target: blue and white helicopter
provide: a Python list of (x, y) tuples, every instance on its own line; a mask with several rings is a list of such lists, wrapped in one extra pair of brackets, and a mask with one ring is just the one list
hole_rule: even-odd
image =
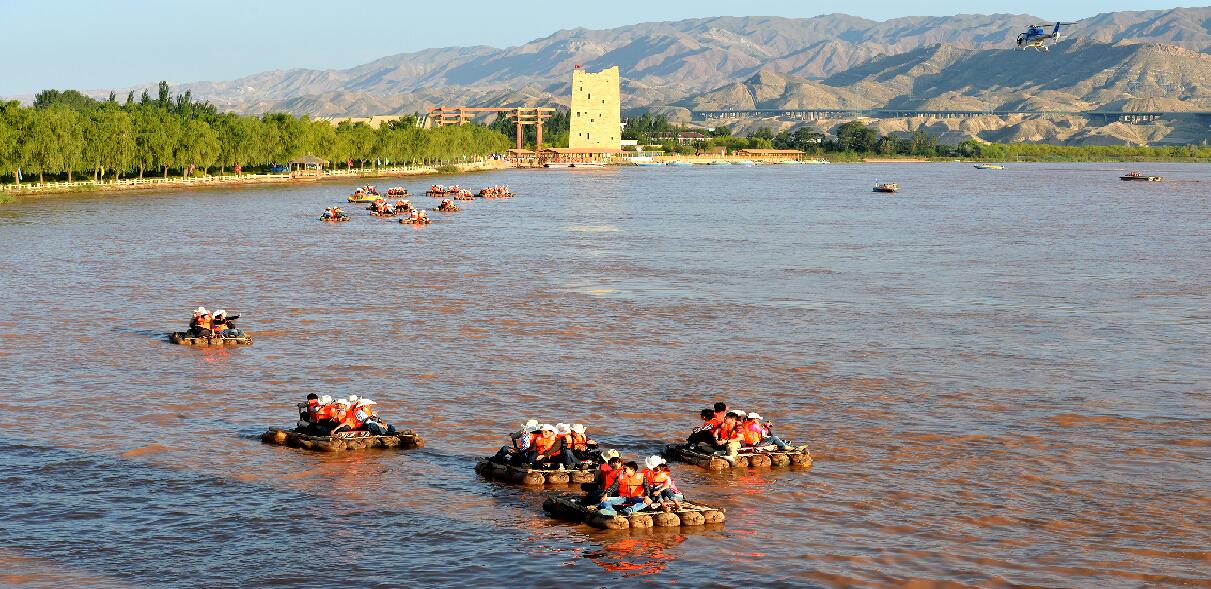
[(1060, 30), (1061, 26), (1077, 24), (1072, 22), (1056, 22), (1050, 33), (1046, 32), (1048, 24), (1038, 24), (1029, 26), (1026, 31), (1020, 34), (1017, 38), (1017, 50), (1024, 50), (1031, 48), (1038, 50), (1049, 51), (1049, 47), (1048, 40), (1052, 46), (1061, 39)]

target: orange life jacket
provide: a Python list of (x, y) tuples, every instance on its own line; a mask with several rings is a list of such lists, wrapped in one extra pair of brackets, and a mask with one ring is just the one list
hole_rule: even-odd
[(716, 428), (716, 439), (721, 442), (727, 442), (732, 440), (737, 437), (737, 427), (736, 423), (730, 426), (725, 423)]
[(197, 328), (204, 329), (208, 330), (212, 329), (213, 324), (213, 320), (210, 314), (206, 314), (198, 317), (197, 320)]
[(644, 494), (644, 487), (645, 479), (643, 475), (638, 473), (629, 476), (624, 474), (620, 476), (618, 480), (619, 484), (618, 497), (642, 497)]
[(568, 439), (572, 450), (583, 451), (587, 450), (587, 438), (585, 435), (573, 432), (568, 435)]
[(341, 423), (348, 426), (351, 429), (356, 429), (362, 426), (361, 422), (356, 419), (356, 411), (352, 408), (345, 410)]
[(535, 451), (540, 455), (546, 454), (549, 450), (555, 446), (559, 438), (557, 437), (546, 438), (542, 436), (538, 436), (536, 439), (532, 440), (531, 449)]
[(764, 437), (761, 426), (755, 423), (744, 425), (743, 434), (743, 440), (745, 444), (751, 445), (755, 445), (761, 441)]
[(649, 469), (643, 469), (643, 475), (650, 487), (655, 488), (664, 484), (670, 480), (670, 474), (662, 471), (658, 471)]

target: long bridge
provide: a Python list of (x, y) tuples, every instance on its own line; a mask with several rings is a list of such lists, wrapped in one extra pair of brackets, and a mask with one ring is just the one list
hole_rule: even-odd
[(1173, 111), (1032, 111), (1010, 110), (940, 110), (886, 109), (755, 109), (699, 110), (691, 111), (694, 119), (716, 120), (775, 117), (805, 120), (848, 118), (970, 118), (988, 116), (1030, 115), (1079, 116), (1103, 123), (1120, 122), (1146, 122), (1167, 119), (1193, 120), (1211, 123), (1211, 112)]

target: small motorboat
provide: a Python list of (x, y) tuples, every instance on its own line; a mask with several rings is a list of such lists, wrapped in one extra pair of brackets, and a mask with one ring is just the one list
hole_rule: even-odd
[(637, 162), (635, 165), (639, 167), (665, 167), (665, 163), (653, 162)]
[(1158, 182), (1162, 180), (1162, 177), (1158, 176), (1145, 175), (1138, 172), (1134, 171), (1121, 176), (1120, 179), (1124, 181), (1135, 181)]
[(898, 184), (894, 183), (882, 183), (876, 182), (876, 183), (873, 189), (874, 192), (883, 193), (894, 193), (898, 192), (899, 188)]
[(749, 160), (739, 160), (732, 163), (732, 165), (747, 167), (752, 167), (756, 165), (755, 161)]
[(803, 164), (820, 165), (830, 164), (831, 162), (827, 160), (823, 159), (809, 159), (802, 162)]
[(717, 166), (725, 166), (732, 165), (731, 162), (724, 160), (716, 160), (709, 163), (708, 165)]
[(549, 168), (568, 168), (572, 167), (572, 164), (564, 162), (548, 162), (544, 164), (544, 167)]
[(686, 166), (691, 166), (696, 165), (692, 162), (682, 161), (674, 161), (669, 163), (666, 165), (671, 166), (683, 167)]
[(973, 166), (977, 169), (986, 170), (1001, 170), (1005, 169), (1005, 166), (996, 164), (977, 164)]
[(575, 169), (586, 168), (604, 168), (605, 164), (601, 163), (591, 162), (581, 162), (579, 163), (574, 163), (568, 166)]

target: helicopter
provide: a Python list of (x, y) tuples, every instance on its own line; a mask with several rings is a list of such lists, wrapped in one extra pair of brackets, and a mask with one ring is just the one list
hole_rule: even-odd
[(1077, 24), (1072, 22), (1056, 22), (1050, 34), (1046, 32), (1047, 24), (1040, 24), (1030, 25), (1025, 32), (1018, 35), (1017, 40), (1017, 50), (1023, 50), (1033, 48), (1045, 51), (1049, 51), (1049, 46), (1046, 41), (1051, 40), (1052, 45), (1060, 40), (1060, 30), (1061, 26)]

